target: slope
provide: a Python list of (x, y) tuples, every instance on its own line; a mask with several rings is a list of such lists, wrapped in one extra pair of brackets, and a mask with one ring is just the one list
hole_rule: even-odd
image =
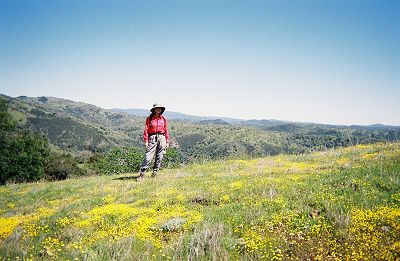
[(246, 160), (223, 160), (200, 164), (192, 164), (179, 169), (162, 170), (158, 179), (147, 178), (141, 182), (136, 182), (134, 174), (94, 177), (50, 183), (24, 184), (9, 185), (0, 187), (0, 257), (4, 258), (77, 259), (93, 260), (101, 259), (136, 260), (140, 259), (169, 260), (204, 260), (313, 259), (317, 260), (338, 259), (377, 259), (394, 260), (399, 258), (400, 210), (400, 143), (387, 144), (361, 145), (347, 148), (300, 155), (284, 155)]
[[(183, 162), (190, 162), (204, 159), (239, 158), (272, 155), (283, 153), (291, 154), (315, 151), (330, 148), (348, 146), (364, 143), (385, 142), (392, 142), (400, 140), (400, 129), (384, 128), (380, 129), (358, 128), (312, 124), (288, 123), (276, 121), (257, 121), (250, 126), (237, 124), (229, 125), (219, 120), (201, 122), (191, 122), (176, 120), (170, 120), (171, 148), (175, 148), (181, 156)], [(35, 98), (22, 96), (15, 98), (3, 96), (9, 101), (12, 115), (19, 121), (22, 128), (29, 128), (48, 137), (51, 143), (61, 148), (75, 153), (80, 151), (105, 152), (114, 146), (143, 147), (142, 135), (145, 118), (135, 116), (120, 112), (114, 112), (97, 107), (93, 105), (52, 97), (41, 97)]]

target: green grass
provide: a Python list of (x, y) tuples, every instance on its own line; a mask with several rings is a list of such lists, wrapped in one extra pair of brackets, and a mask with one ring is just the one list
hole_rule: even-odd
[(139, 259), (162, 260), (280, 260), (372, 259), (395, 260), (400, 258), (400, 143), (390, 144), (362, 145), (353, 147), (301, 155), (284, 155), (246, 160), (228, 160), (189, 165), (183, 168), (162, 170), (156, 179), (146, 178), (139, 183), (134, 179), (135, 173), (75, 179), (49, 183), (15, 184), (0, 187), (0, 257), (6, 259), (40, 259), (135, 260)]

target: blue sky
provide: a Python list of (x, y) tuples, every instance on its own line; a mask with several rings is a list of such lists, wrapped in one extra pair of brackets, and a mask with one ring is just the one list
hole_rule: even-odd
[(400, 1), (309, 1), (205, 1), (148, 1), (102, 1), (86, 0), (21, 1), (1, 0), (0, 5), (0, 93), (12, 96), (52, 96), (90, 103), (106, 108), (150, 108), (153, 102), (163, 103), (168, 110), (197, 115), (224, 116), (248, 119), (271, 119), (338, 124), (366, 124), (379, 123), (400, 125)]

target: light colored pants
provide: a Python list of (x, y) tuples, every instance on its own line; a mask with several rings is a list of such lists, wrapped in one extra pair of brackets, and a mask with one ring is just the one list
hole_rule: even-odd
[(156, 156), (153, 168), (153, 172), (157, 172), (160, 168), (162, 160), (166, 150), (166, 140), (165, 136), (160, 134), (159, 135), (155, 134), (157, 135), (152, 135), (149, 137), (148, 144), (146, 151), (145, 158), (141, 166), (141, 168), (140, 172), (143, 173), (147, 170), (154, 156), (155, 153), (157, 155)]

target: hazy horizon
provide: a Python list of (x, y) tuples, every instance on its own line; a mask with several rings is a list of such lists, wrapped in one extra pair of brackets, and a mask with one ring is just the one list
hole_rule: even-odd
[(50, 96), (88, 103), (104, 108), (150, 108), (154, 101), (164, 104), (168, 110), (193, 115), (204, 115), (245, 119), (270, 119), (340, 125), (368, 125), (377, 123), (400, 126), (400, 15), (400, 1), (264, 1), (108, 1), (17, 1), (5, 0), (0, 3), (0, 92), (10, 96)]
[[(203, 118), (209, 117), (221, 119), (226, 118), (230, 118), (236, 120), (242, 120), (246, 121), (253, 120), (269, 120), (284, 121), (296, 123), (311, 123), (316, 124), (337, 125), (341, 125), (346, 126), (355, 125), (366, 126), (378, 124), (382, 124), (383, 123), (377, 122), (369, 124), (358, 124), (354, 123), (350, 124), (340, 124), (330, 123), (314, 122), (310, 122), (291, 120), (282, 119), (270, 118), (238, 118), (229, 116), (213, 115), (206, 115), (190, 114), (185, 112), (177, 111), (166, 110), (166, 113), (170, 112), (171, 113), (176, 113), (197, 117), (205, 117)], [(81, 101), (68, 99), (60, 97), (48, 96), (37, 96), (32, 98), (46, 97), (50, 97), (63, 99), (70, 100), (74, 102), (82, 102), (87, 104), (94, 105), (103, 109), (112, 110), (140, 110), (147, 111), (150, 115), (150, 110), (151, 106), (148, 108), (133, 108), (135, 107), (127, 108), (122, 108), (118, 107), (108, 108), (102, 107), (95, 104), (85, 102)], [(400, 125), (390, 124), (383, 124), (384, 125), (391, 126), (400, 127)], [(27, 96), (25, 95), (14, 96), (13, 98), (21, 97), (22, 96)], [(7, 95), (8, 96), (12, 97), (13, 96)], [(7, 94), (2, 94), (5, 95)]]

